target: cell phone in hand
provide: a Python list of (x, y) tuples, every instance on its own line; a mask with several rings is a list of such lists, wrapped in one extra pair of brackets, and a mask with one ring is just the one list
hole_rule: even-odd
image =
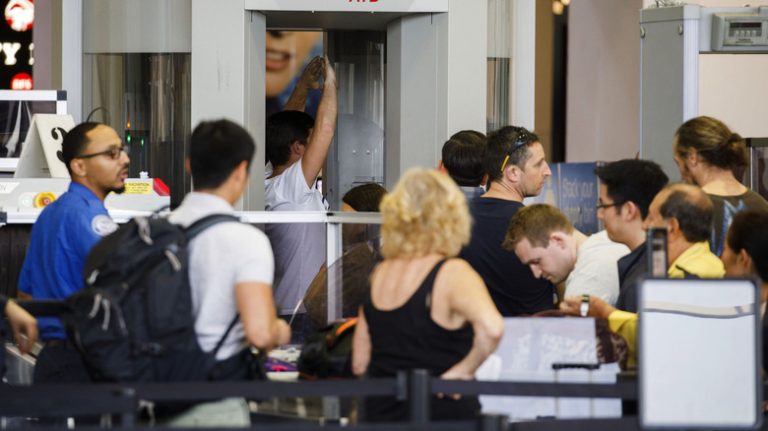
[(647, 247), (648, 269), (650, 276), (656, 278), (666, 278), (668, 269), (667, 242), (667, 228), (651, 228), (646, 231), (647, 236), (646, 247)]

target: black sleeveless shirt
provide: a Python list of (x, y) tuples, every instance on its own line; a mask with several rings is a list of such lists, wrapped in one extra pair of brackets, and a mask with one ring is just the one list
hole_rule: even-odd
[[(456, 330), (445, 329), (431, 319), (431, 302), (433, 286), (437, 273), (445, 262), (445, 259), (437, 263), (408, 301), (398, 308), (391, 310), (379, 310), (373, 305), (370, 292), (363, 306), (364, 314), (368, 325), (371, 343), (371, 358), (367, 373), (371, 377), (394, 377), (398, 370), (425, 369), (433, 376), (439, 376), (463, 359), (471, 349), (474, 335), (471, 325), (467, 324)], [(432, 420), (444, 420), (470, 418), (479, 413), (479, 405), (476, 397), (463, 397), (457, 401), (446, 399), (432, 401)], [(386, 397), (371, 397), (366, 402), (366, 419), (370, 421), (406, 420), (407, 410), (405, 404)]]

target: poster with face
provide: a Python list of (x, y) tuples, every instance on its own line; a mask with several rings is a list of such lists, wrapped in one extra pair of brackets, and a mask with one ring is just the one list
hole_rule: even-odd
[[(266, 70), (266, 112), (267, 116), (282, 110), (284, 105), (290, 96), (302, 71), (312, 58), (319, 55), (323, 55), (323, 32), (295, 31), (268, 31), (266, 37), (266, 54), (265, 58)], [(306, 112), (314, 117), (320, 97), (320, 91), (311, 91), (307, 101)]]

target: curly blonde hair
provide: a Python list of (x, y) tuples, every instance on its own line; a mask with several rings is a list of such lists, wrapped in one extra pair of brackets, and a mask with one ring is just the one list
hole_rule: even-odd
[(457, 255), (463, 246), (469, 242), (471, 223), (466, 200), (462, 192), (449, 176), (433, 170), (414, 168), (405, 173), (400, 179), (393, 192), (383, 198), (381, 205), (382, 221), (382, 255), (386, 258), (411, 258), (437, 253), (451, 257)]

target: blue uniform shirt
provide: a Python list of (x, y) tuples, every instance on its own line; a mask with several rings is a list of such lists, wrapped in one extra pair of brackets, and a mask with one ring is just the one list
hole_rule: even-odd
[[(63, 299), (75, 292), (83, 287), (83, 269), (88, 252), (102, 237), (114, 231), (117, 227), (110, 217), (104, 205), (95, 194), (83, 185), (72, 182), (67, 191), (42, 211), (32, 229), (30, 242), (19, 279), (18, 289), (36, 299)], [(64, 339), (65, 335), (58, 318), (39, 318), (38, 322), (41, 339)]]

